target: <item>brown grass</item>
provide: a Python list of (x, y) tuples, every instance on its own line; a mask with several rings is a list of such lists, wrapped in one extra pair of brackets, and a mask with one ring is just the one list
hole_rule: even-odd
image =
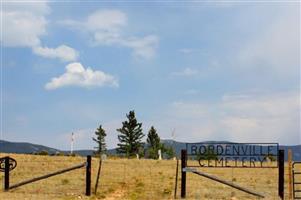
[[(87, 199), (102, 199), (113, 200), (117, 199), (144, 200), (154, 200), (173, 199), (175, 178), (176, 161), (170, 160), (148, 160), (108, 159), (103, 162), (103, 165), (97, 194), (88, 198), (84, 195), (85, 191), (85, 168), (79, 169), (60, 175), (43, 180), (14, 189), (8, 192), (0, 191), (0, 199)], [(278, 199), (277, 194), (278, 173), (276, 169), (233, 169), (219, 168), (215, 169), (203, 168), (198, 169), (203, 171), (262, 193), (269, 199)], [(14, 154), (0, 154), (1, 157), (8, 155), (16, 159), (18, 163), (18, 167), (11, 172), (11, 184), (24, 180), (85, 162), (85, 157), (45, 156)], [(257, 198), (240, 191), (198, 176), (189, 172), (187, 175), (187, 199), (257, 199)], [(93, 157), (92, 164), (92, 190), (94, 193), (94, 187), (98, 164), (98, 160)], [(0, 173), (0, 184), (3, 188), (4, 173)], [(177, 197), (180, 198), (180, 174), (179, 172), (178, 192)]]

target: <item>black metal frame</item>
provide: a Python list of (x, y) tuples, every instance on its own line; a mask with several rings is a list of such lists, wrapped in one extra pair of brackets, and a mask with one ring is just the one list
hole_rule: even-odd
[(10, 171), (16, 168), (17, 164), (17, 161), (14, 159), (10, 157), (2, 157), (1, 159), (0, 157), (0, 172), (5, 172), (5, 168), (6, 164), (5, 163), (7, 158), (8, 158), (9, 162), (8, 160), (9, 170)]
[(15, 161), (13, 158), (6, 156), (8, 157), (4, 157), (4, 183), (4, 190), (6, 191), (31, 183), (44, 179), (57, 175), (70, 171), (81, 168), (85, 167), (86, 169), (86, 195), (89, 196), (91, 195), (91, 157), (89, 154), (87, 157), (87, 161), (81, 164), (68, 168), (67, 168), (54, 172), (41, 176), (26, 180), (13, 185), (10, 185), (9, 181), (10, 175), (9, 177), (9, 172), (11, 169), (11, 165), (10, 161), (14, 160)]
[[(267, 144), (277, 144), (277, 158), (278, 178), (278, 196), (281, 198), (279, 199), (284, 199), (284, 150), (279, 150), (279, 144), (277, 143), (264, 143)], [(187, 165), (187, 149), (182, 149), (181, 152), (181, 198), (185, 198), (186, 196), (186, 172), (189, 172), (188, 167), (192, 167)], [(250, 143), (253, 144), (264, 144), (262, 143)], [(235, 143), (238, 144), (243, 144), (241, 143)], [(251, 144), (249, 143), (243, 143), (246, 144)], [(277, 168), (275, 167), (270, 167), (273, 168)], [(230, 143), (228, 144), (232, 144), (234, 143)], [(231, 168), (233, 167), (229, 167), (227, 168)], [(192, 143), (195, 144), (197, 143)], [(196, 166), (199, 167), (201, 166)]]

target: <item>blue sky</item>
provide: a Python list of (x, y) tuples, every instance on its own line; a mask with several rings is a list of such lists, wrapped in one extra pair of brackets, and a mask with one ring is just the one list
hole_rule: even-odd
[(125, 114), (134, 109), (138, 118), (143, 124), (144, 134), (153, 124), (163, 139), (171, 138), (173, 131), (175, 140), (184, 141), (225, 140), (240, 142), (278, 142), (282, 144), (301, 144), (300, 127), (300, 2), (282, 3), (221, 3), (209, 2), (180, 3), (88, 2), (5, 2), (1, 3), (2, 93), (2, 119), (1, 136), (4, 140), (33, 142), (63, 149), (69, 149), (71, 132), (75, 133), (75, 149), (93, 148), (92, 137), (97, 126), (102, 124), (108, 133), (107, 142), (110, 149), (118, 143), (116, 130), (125, 119)]

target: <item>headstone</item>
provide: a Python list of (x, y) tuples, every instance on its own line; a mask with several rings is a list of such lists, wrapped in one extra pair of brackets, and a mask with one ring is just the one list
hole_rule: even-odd
[(101, 157), (102, 162), (103, 161), (107, 159), (107, 155), (106, 154), (102, 154)]
[(157, 159), (162, 160), (161, 148), (160, 150), (159, 148), (158, 153), (159, 158)]

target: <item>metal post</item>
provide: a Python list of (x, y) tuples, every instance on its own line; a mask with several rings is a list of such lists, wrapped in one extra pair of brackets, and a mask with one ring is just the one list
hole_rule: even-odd
[(5, 168), (4, 173), (5, 171), (4, 184), (4, 190), (7, 191), (9, 190), (9, 157), (7, 157), (9, 156), (5, 157)]
[(283, 200), (284, 198), (284, 150), (279, 150), (278, 153), (278, 167), (279, 171), (278, 176), (278, 193), (279, 197)]
[(91, 156), (89, 155), (87, 156), (86, 171), (86, 196), (90, 196), (91, 194)]
[(186, 168), (187, 162), (187, 151), (184, 149), (182, 149), (181, 152), (181, 198), (185, 198), (186, 196), (186, 171), (184, 169)]

